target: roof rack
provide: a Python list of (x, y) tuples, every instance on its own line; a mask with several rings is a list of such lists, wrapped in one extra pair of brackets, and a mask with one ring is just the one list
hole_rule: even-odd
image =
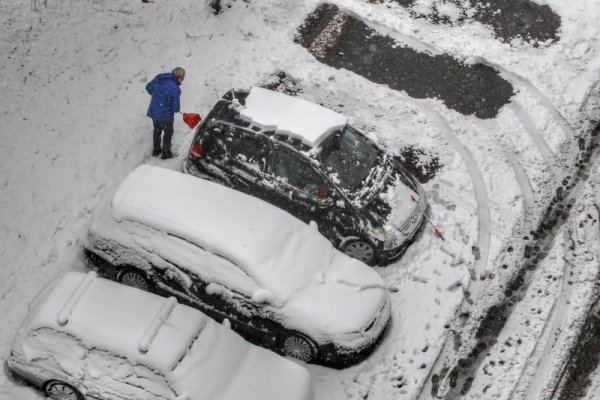
[(86, 275), (81, 281), (77, 287), (58, 314), (57, 321), (59, 325), (64, 325), (67, 323), (74, 308), (92, 282), (96, 279), (97, 275), (96, 271), (89, 271)]
[(138, 346), (139, 351), (143, 353), (147, 353), (152, 342), (158, 333), (161, 326), (167, 321), (170, 314), (176, 305), (178, 300), (172, 296), (167, 298), (165, 303), (164, 303), (146, 330), (140, 340)]

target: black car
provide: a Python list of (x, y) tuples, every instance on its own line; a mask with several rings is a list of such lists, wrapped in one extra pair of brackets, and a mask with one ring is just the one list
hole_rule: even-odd
[(261, 198), (289, 212), (305, 222), (315, 221), (320, 232), (345, 253), (370, 265), (390, 263), (400, 257), (423, 222), (427, 206), (424, 193), (418, 182), (391, 156), (362, 133), (349, 125), (346, 118), (336, 112), (302, 99), (265, 89), (254, 87), (249, 90), (230, 90), (220, 99), (197, 129), (183, 168), (184, 172), (218, 182)]

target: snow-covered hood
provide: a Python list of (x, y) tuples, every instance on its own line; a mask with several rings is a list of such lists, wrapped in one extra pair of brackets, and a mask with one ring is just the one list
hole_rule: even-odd
[(321, 339), (322, 343), (343, 341), (344, 336), (355, 334), (371, 339), (369, 329), (374, 325), (374, 321), (383, 316), (386, 320), (381, 323), (386, 324), (389, 315), (380, 312), (386, 305), (388, 301), (388, 294), (384, 282), (378, 274), (359, 261), (349, 257), (337, 251), (330, 268), (315, 275), (312, 280), (289, 301), (281, 308), (281, 314), (290, 317), (290, 323), (303, 331), (311, 329), (315, 332), (306, 332), (316, 339)]
[(225, 329), (214, 321), (209, 321), (186, 355), (172, 372), (166, 377), (179, 395), (187, 395), (187, 400), (204, 400), (208, 399), (229, 400), (250, 399), (273, 400), (307, 400), (311, 399), (310, 375), (304, 368), (272, 352), (248, 343), (232, 331)]
[(357, 208), (364, 213), (366, 217), (371, 223), (373, 227), (381, 227), (390, 233), (397, 231), (402, 232), (405, 236), (411, 234), (406, 229), (411, 219), (419, 217), (425, 211), (426, 203), (418, 182), (395, 161), (385, 155), (383, 162), (374, 168), (364, 186), (358, 194), (354, 203)]

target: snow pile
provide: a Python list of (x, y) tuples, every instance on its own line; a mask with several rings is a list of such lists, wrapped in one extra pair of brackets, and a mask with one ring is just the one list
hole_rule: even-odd
[(344, 127), (347, 122), (347, 118), (333, 111), (300, 98), (293, 97), (277, 92), (256, 87), (252, 87), (244, 105), (240, 112), (243, 117), (266, 130), (275, 130), (279, 133), (300, 139), (306, 144), (313, 147), (330, 134)]

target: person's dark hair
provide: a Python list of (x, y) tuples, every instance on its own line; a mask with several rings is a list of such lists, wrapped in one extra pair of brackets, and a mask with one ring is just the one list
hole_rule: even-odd
[(185, 71), (184, 69), (180, 67), (177, 67), (172, 70), (172, 73), (175, 77), (177, 79), (180, 81), (185, 77)]

